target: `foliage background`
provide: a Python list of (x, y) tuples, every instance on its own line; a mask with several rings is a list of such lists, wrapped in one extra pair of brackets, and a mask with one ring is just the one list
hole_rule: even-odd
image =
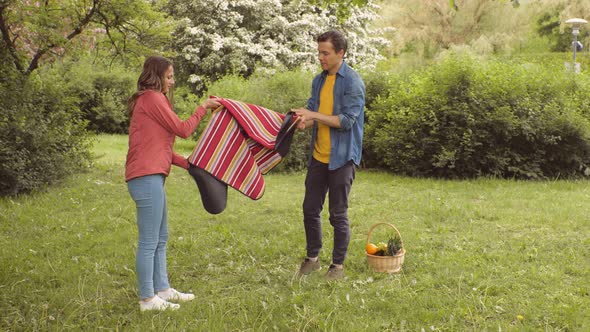
[[(182, 33), (182, 12), (173, 13), (172, 1), (91, 0), (30, 1), (0, 0), (0, 196), (0, 222), (0, 289), (0, 329), (13, 330), (153, 330), (404, 330), (590, 330), (589, 295), (588, 247), (587, 180), (562, 180), (563, 176), (580, 177), (587, 157), (589, 36), (585, 28), (580, 38), (586, 47), (578, 56), (583, 73), (575, 77), (564, 71), (564, 62), (572, 60), (567, 48), (571, 33), (564, 20), (573, 17), (590, 18), (590, 3), (585, 0), (479, 0), (387, 1), (345, 0), (281, 1), (282, 6), (299, 4), (313, 13), (331, 13), (330, 22), (367, 22), (367, 27), (352, 26), (358, 42), (384, 38), (372, 70), (357, 64), (367, 85), (367, 128), (364, 168), (359, 170), (351, 198), (352, 238), (347, 266), (348, 278), (340, 283), (325, 283), (318, 274), (299, 282), (293, 278), (304, 252), (300, 211), (304, 173), (296, 171), (303, 165), (307, 138), (300, 133), (289, 157), (280, 167), (290, 172), (268, 174), (265, 199), (255, 202), (230, 193), (228, 213), (218, 216), (205, 215), (191, 178), (175, 168), (167, 182), (173, 231), (169, 249), (170, 277), (178, 288), (193, 291), (200, 297), (177, 311), (144, 316), (138, 311), (133, 262), (135, 235), (133, 204), (122, 181), (127, 138), (123, 135), (95, 137), (93, 132), (119, 132), (126, 125), (117, 110), (122, 107), (146, 56), (159, 53), (176, 59), (179, 70), (174, 102), (180, 117), (186, 116), (210, 93), (257, 103), (278, 111), (302, 106), (308, 95), (310, 79), (318, 69), (260, 61), (267, 52), (257, 44), (246, 73), (227, 65), (212, 68), (204, 91), (188, 78), (204, 73), (181, 70), (187, 55), (171, 36)], [(372, 273), (366, 266), (363, 250), (368, 228), (377, 221), (391, 222), (400, 228), (408, 251), (403, 273), (391, 276)], [(448, 181), (394, 176), (392, 172), (424, 176), (461, 177), (479, 175), (478, 179)], [(486, 178), (499, 176), (562, 179), (558, 181), (521, 181)], [(194, 140), (178, 140), (175, 149), (187, 155), (194, 145)], [(289, 19), (274, 17), (278, 27), (288, 26)], [(354, 17), (367, 10), (382, 17)], [(272, 46), (266, 36), (241, 41), (261, 41)], [(245, 0), (232, 8), (257, 5)], [(362, 7), (379, 3), (380, 10)], [(369, 167), (381, 167), (387, 172), (373, 171)], [(320, 259), (330, 260), (326, 249)]]
[[(408, 2), (404, 1), (303, 1), (269, 0), (261, 1), (214, 0), (185, 2), (162, 0), (147, 2), (66, 0), (59, 2), (3, 1), (0, 6), (0, 24), (3, 28), (4, 71), (11, 72), (2, 93), (30, 89), (25, 95), (42, 96), (32, 88), (42, 83), (46, 95), (52, 86), (60, 89), (61, 111), (70, 115), (58, 117), (76, 127), (86, 124), (73, 148), (46, 149), (34, 140), (23, 146), (15, 134), (5, 135), (5, 154), (48, 154), (42, 158), (57, 161), (62, 153), (79, 153), (80, 164), (86, 164), (88, 151), (84, 141), (94, 133), (126, 133), (128, 120), (124, 112), (125, 99), (132, 92), (144, 57), (155, 52), (176, 59), (177, 84), (174, 96), (175, 112), (186, 118), (203, 99), (213, 95), (243, 100), (283, 112), (304, 105), (309, 92), (308, 82), (317, 72), (313, 38), (316, 33), (332, 27), (344, 30), (351, 40), (348, 61), (360, 71), (367, 85), (367, 122), (363, 166), (418, 176), (460, 177), (487, 176), (530, 178), (578, 177), (586, 175), (588, 124), (587, 77), (584, 72), (575, 79), (565, 72), (563, 63), (572, 59), (567, 46), (571, 29), (562, 22), (569, 17), (589, 17), (590, 7), (585, 1), (540, 0), (520, 1), (497, 1), (493, 0)], [(18, 185), (22, 168), (11, 172), (11, 158), (5, 158), (1, 168), (7, 174), (4, 193), (26, 192), (52, 181)], [(278, 170), (295, 171), (304, 168), (308, 138), (300, 135), (293, 144), (292, 152)], [(4, 99), (4, 126), (25, 132), (34, 125), (33, 114), (16, 122), (8, 110), (19, 108), (17, 93)], [(584, 69), (588, 66), (588, 29), (583, 29), (580, 38), (587, 48), (577, 55)], [(199, 137), (202, 127), (192, 136)]]
[[(24, 78), (9, 66), (1, 65), (0, 71), (0, 196), (17, 194), (23, 192), (28, 192), (61, 181), (69, 175), (81, 171), (90, 164), (90, 141), (85, 129), (86, 124), (72, 98), (60, 82), (49, 83), (36, 76)], [(2, 48), (0, 55), (5, 55), (6, 49)], [(7, 57), (1, 56), (4, 64)]]
[(350, 6), (345, 17), (337, 17), (338, 9), (344, 7), (345, 3), (328, 4), (324, 7), (315, 5), (310, 0), (294, 1), (285, 0), (241, 1), (199, 0), (188, 1), (182, 0), (170, 0), (167, 8), (171, 16), (179, 22), (174, 33), (173, 44), (178, 56), (175, 63), (180, 67), (181, 79), (186, 79), (198, 93), (206, 89), (208, 84), (228, 74), (237, 74), (247, 78), (256, 70), (272, 73), (278, 69), (316, 68), (315, 50), (316, 46), (315, 37), (325, 30), (338, 29), (344, 32), (351, 44), (347, 52), (347, 61), (360, 68), (374, 68), (377, 61), (383, 59), (378, 49), (390, 42), (380, 36), (383, 29), (371, 28), (371, 22), (378, 17), (377, 11), (379, 7), (370, 0), (363, 6)]
[(586, 74), (575, 75), (555, 68), (556, 66), (482, 59), (468, 53), (449, 52), (430, 66), (401, 79), (389, 79), (388, 96), (373, 104), (369, 111), (365, 146), (369, 164), (377, 165), (405, 175), (453, 178), (487, 176), (531, 179), (585, 176), (590, 161), (589, 128), (586, 97), (590, 92), (590, 80)]

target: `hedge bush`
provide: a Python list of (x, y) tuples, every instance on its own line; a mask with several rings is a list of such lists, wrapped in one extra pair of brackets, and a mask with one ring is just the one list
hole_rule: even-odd
[(61, 180), (68, 175), (85, 167), (90, 163), (89, 136), (85, 129), (86, 123), (82, 118), (74, 100), (68, 96), (62, 81), (44, 82), (34, 74), (30, 77), (24, 77), (10, 68), (10, 64), (0, 63), (0, 125), (0, 195), (4, 196), (30, 192)]
[(496, 60), (485, 60), (469, 54), (449, 53), (436, 63), (397, 81), (391, 80), (389, 96), (378, 100), (367, 113), (365, 145), (371, 165), (385, 168), (398, 173), (413, 176), (429, 176), (445, 178), (467, 178), (479, 176), (532, 179), (582, 176), (590, 160), (590, 149), (588, 112), (589, 80), (587, 75), (578, 75), (532, 63), (519, 64)]
[(80, 109), (83, 119), (87, 120), (87, 129), (97, 133), (105, 133), (122, 134), (128, 132), (129, 119), (126, 113), (126, 102), (130, 95), (135, 92), (138, 72), (129, 71), (121, 65), (115, 63), (110, 66), (98, 63), (94, 63), (89, 59), (83, 58), (54, 64), (49, 67), (40, 69), (39, 73), (44, 81), (49, 82), (63, 81), (64, 88), (68, 96), (74, 100), (76, 106)]

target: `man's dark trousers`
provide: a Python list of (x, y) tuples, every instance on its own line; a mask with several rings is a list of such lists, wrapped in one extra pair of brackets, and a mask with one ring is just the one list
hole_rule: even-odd
[(322, 163), (312, 158), (312, 160), (308, 168), (305, 182), (306, 190), (303, 204), (304, 222), (307, 245), (307, 253), (308, 257), (317, 257), (322, 246), (322, 236), (321, 219), (320, 215), (324, 205), (326, 193), (328, 193), (329, 201), (329, 219), (334, 231), (334, 246), (332, 256), (333, 264), (343, 264), (350, 239), (350, 230), (347, 212), (349, 195), (353, 181), (355, 177), (355, 164), (351, 161), (338, 169), (330, 171), (327, 164)]

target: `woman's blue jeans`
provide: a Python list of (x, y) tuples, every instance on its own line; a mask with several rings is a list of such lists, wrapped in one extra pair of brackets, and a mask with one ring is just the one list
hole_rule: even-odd
[(140, 299), (152, 298), (156, 291), (164, 290), (170, 287), (167, 274), (166, 263), (166, 247), (168, 238), (167, 217), (166, 197), (164, 185), (165, 181), (165, 175), (158, 174), (139, 177), (131, 180), (127, 184), (129, 193), (135, 202), (137, 207), (138, 245), (136, 256), (136, 269)]

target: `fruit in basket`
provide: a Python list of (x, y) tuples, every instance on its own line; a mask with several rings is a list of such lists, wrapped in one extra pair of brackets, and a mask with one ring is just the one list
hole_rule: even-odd
[(379, 242), (376, 246), (377, 248), (376, 252), (373, 254), (379, 256), (384, 256), (387, 252), (387, 244), (383, 242)]
[(367, 243), (365, 248), (366, 252), (367, 253), (373, 255), (378, 252), (378, 248), (375, 244), (371, 243)]

